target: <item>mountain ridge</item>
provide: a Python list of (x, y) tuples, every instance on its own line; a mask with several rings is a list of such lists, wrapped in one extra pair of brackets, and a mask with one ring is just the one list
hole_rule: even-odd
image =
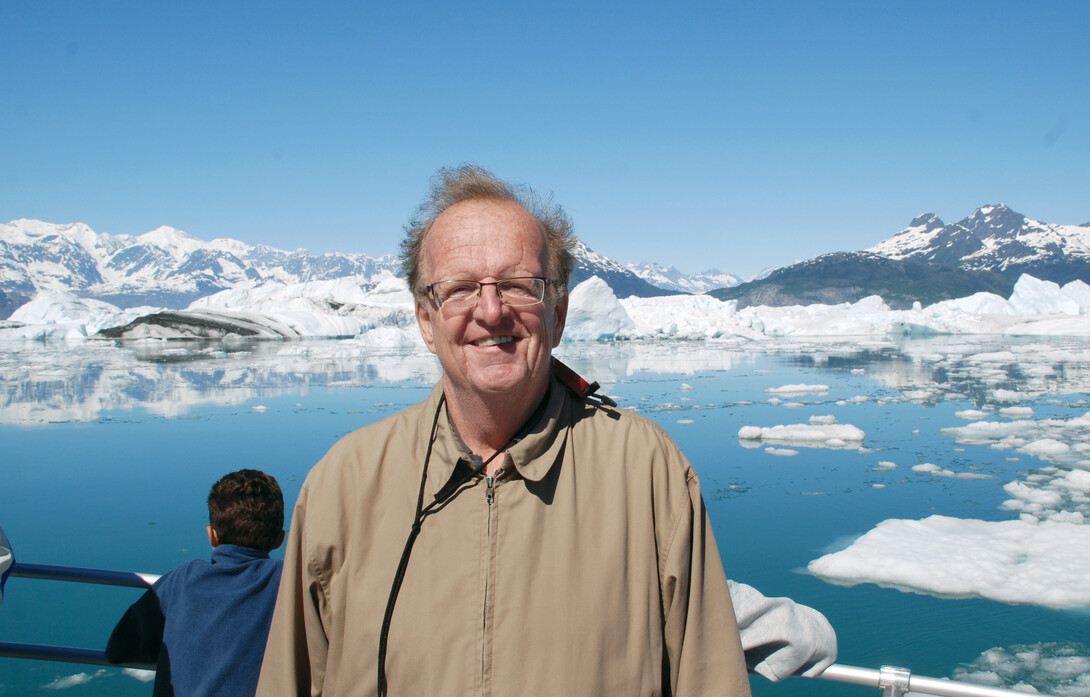
[[(205, 242), (167, 225), (137, 236), (98, 233), (83, 223), (56, 224), (23, 218), (0, 225), (0, 318), (5, 318), (40, 291), (64, 290), (89, 298), (106, 301), (123, 308), (150, 304), (179, 310), (197, 299), (226, 289), (247, 288), (270, 282), (289, 284), (351, 277), (364, 288), (371, 288), (386, 278), (400, 275), (400, 262), (392, 254), (374, 258), (364, 254), (332, 252), (315, 255), (303, 248), (287, 251), (261, 244), (251, 245), (227, 237)], [(577, 246), (572, 285), (598, 274), (619, 294), (647, 297), (677, 292), (656, 287), (613, 260), (596, 253), (580, 242)]]
[[(649, 263), (624, 265), (578, 242), (572, 286), (594, 275), (604, 279), (618, 297), (648, 297), (678, 293), (706, 293), (721, 299), (736, 299), (742, 307), (751, 304), (779, 305), (853, 302), (869, 295), (880, 295), (895, 307), (906, 307), (915, 302), (932, 302), (981, 291), (1007, 294), (1022, 273), (1062, 284), (1077, 279), (1090, 280), (1090, 222), (1080, 225), (1057, 225), (1030, 219), (1001, 203), (982, 206), (956, 223), (948, 224), (932, 212), (918, 215), (901, 231), (863, 251), (830, 253), (763, 273), (745, 284), (736, 276), (712, 270), (699, 274), (683, 274), (675, 268)], [(206, 242), (166, 225), (136, 236), (98, 233), (83, 223), (56, 224), (22, 218), (0, 226), (0, 319), (43, 290), (64, 290), (123, 307), (150, 305), (179, 309), (198, 299), (226, 289), (247, 288), (270, 282), (288, 284), (350, 277), (366, 289), (401, 272), (396, 257), (334, 252), (315, 255), (302, 248), (289, 251), (222, 237)]]
[(796, 304), (854, 302), (870, 295), (879, 295), (895, 309), (904, 309), (916, 302), (927, 304), (981, 291), (1007, 295), (1022, 273), (1059, 284), (1090, 279), (1090, 225), (1054, 225), (1031, 219), (1001, 203), (983, 206), (956, 223), (947, 224), (932, 212), (916, 216), (905, 229), (863, 251), (826, 254), (773, 271), (763, 279), (708, 293), (722, 300), (737, 300), (741, 308), (753, 304), (784, 306)]

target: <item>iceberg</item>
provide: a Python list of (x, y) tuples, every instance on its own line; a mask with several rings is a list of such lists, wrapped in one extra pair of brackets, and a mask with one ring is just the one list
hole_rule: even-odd
[[(1062, 286), (1023, 274), (1008, 300), (987, 292), (907, 310), (892, 310), (877, 295), (852, 303), (782, 307), (749, 307), (739, 310), (735, 301), (721, 301), (703, 294), (619, 299), (603, 279), (594, 276), (571, 289), (564, 342), (647, 340), (758, 342), (784, 339), (825, 341), (856, 337), (861, 341), (885, 341), (901, 336), (959, 335), (1056, 336), (1090, 337), (1090, 286), (1078, 280)], [(156, 321), (138, 322), (131, 331), (116, 331), (139, 319), (165, 312), (193, 312), (192, 322), (220, 322), (228, 336), (232, 323), (241, 321), (239, 334), (273, 337), (360, 337), (379, 330), (395, 329), (405, 334), (399, 339), (418, 345), (413, 296), (402, 278), (388, 277), (366, 291), (351, 278), (291, 284), (270, 283), (250, 288), (227, 290), (199, 299), (182, 310), (143, 307), (123, 310), (111, 304), (59, 292), (42, 292), (0, 325), (0, 338), (84, 340), (110, 329), (117, 338), (186, 338), (203, 334), (184, 326), (187, 315), (175, 316), (171, 323), (161, 322), (155, 331), (135, 329)]]

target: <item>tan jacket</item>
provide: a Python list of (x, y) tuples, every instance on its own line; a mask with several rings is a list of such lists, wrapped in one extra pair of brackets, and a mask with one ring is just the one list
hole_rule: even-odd
[[(749, 685), (727, 583), (693, 469), (667, 434), (654, 423), (625, 411), (588, 405), (554, 380), (532, 432), (510, 448), (490, 494), (484, 477), (476, 477), (422, 523), (393, 616), (386, 666), (389, 697), (451, 696), (704, 695), (727, 697), (749, 695)], [(390, 588), (414, 516), (422, 468), (441, 393), (438, 385), (427, 401), (342, 438), (309, 473), (296, 504), (285, 555), (284, 572), (257, 695), (375, 695), (377, 690), (377, 645)], [(438, 419), (425, 496), (425, 504), (451, 480), (465, 454), (444, 413)]]

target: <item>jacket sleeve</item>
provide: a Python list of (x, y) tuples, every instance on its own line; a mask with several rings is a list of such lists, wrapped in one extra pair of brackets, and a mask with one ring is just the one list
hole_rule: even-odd
[(328, 643), (321, 613), (326, 597), (324, 588), (315, 574), (306, 545), (306, 510), (308, 487), (304, 484), (293, 513), (283, 565), (283, 570), (277, 600), (256, 693), (258, 697), (321, 696), (323, 689)]
[(749, 681), (727, 582), (695, 475), (690, 471), (688, 482), (688, 506), (679, 515), (665, 562), (663, 577), (664, 627), (668, 666), (664, 672), (664, 693), (678, 697), (701, 695), (720, 697), (746, 697), (750, 694)]
[(832, 626), (820, 612), (783, 597), (769, 598), (747, 585), (729, 581), (731, 596), (740, 630), (747, 667), (774, 682), (793, 675), (817, 676), (837, 659), (837, 638)]
[(165, 619), (161, 610), (158, 596), (153, 589), (149, 589), (134, 603), (130, 606), (115, 627), (108, 641), (105, 652), (108, 660), (114, 663), (140, 662), (149, 663), (157, 663), (162, 645)]

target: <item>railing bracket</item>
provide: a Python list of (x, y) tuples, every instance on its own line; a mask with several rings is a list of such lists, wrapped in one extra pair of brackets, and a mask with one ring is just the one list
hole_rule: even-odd
[(892, 666), (881, 666), (879, 673), (879, 680), (878, 687), (883, 690), (883, 697), (902, 697), (905, 693), (909, 691), (909, 685), (911, 677), (911, 671), (905, 668)]

